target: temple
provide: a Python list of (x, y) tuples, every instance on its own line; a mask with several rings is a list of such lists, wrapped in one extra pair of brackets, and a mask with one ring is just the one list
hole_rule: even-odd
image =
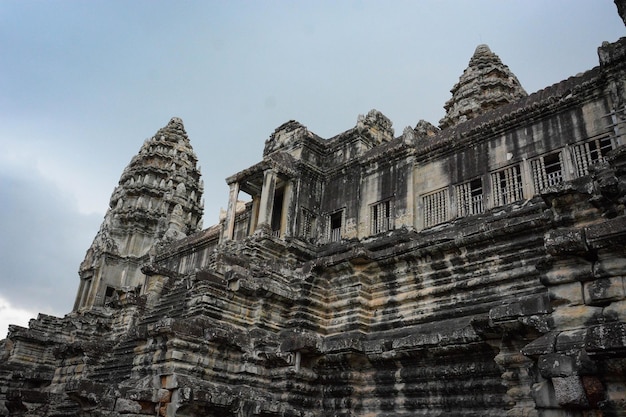
[(121, 176), (100, 229), (79, 268), (80, 279), (74, 309), (63, 318), (41, 315), (26, 327), (10, 326), (8, 337), (0, 343), (0, 416), (187, 417), (391, 417), (396, 416), (625, 417), (626, 407), (626, 38), (598, 47), (599, 66), (528, 95), (510, 69), (485, 45), (478, 46), (444, 106), (446, 113), (438, 127), (423, 120), (396, 135), (390, 120), (376, 109), (358, 117), (355, 127), (326, 140), (296, 121), (287, 121), (268, 136), (260, 162), (227, 178), (227, 207), (218, 224), (202, 229), (203, 187), (196, 158), (180, 118), (174, 118), (142, 145)]

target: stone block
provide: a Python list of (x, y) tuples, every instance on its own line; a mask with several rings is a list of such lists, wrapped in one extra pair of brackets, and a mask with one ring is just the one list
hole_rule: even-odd
[(535, 402), (537, 408), (557, 408), (558, 405), (552, 384), (546, 380), (532, 385), (531, 395)]
[(518, 319), (524, 325), (535, 329), (541, 333), (547, 333), (553, 329), (551, 317), (547, 314), (537, 314), (539, 315), (524, 316)]
[(509, 320), (518, 318), (518, 317), (549, 313), (551, 310), (549, 298), (544, 295), (538, 295), (500, 306), (495, 307), (490, 310), (489, 315), (490, 319), (495, 322)]
[(564, 329), (573, 329), (586, 327), (589, 323), (598, 322), (602, 317), (602, 308), (593, 306), (580, 305), (578, 306), (563, 306), (556, 308), (552, 315), (555, 328)]
[(587, 247), (585, 241), (584, 233), (582, 229), (572, 228), (564, 229), (552, 230), (544, 234), (544, 242), (547, 252), (551, 255), (560, 255), (583, 254), (587, 252)]
[(595, 363), (584, 350), (581, 350), (570, 353), (558, 353), (541, 356), (538, 362), (538, 367), (542, 376), (546, 378), (557, 377), (564, 377), (574, 375), (589, 375), (597, 373), (597, 367)]
[(559, 334), (556, 339), (555, 348), (556, 352), (567, 352), (578, 351), (584, 348), (585, 344), (586, 330), (584, 329), (578, 329), (576, 330), (565, 331), (560, 333)]
[(626, 409), (626, 384), (621, 383), (610, 383), (606, 385), (605, 399), (606, 403), (611, 405), (618, 409)]
[(544, 378), (563, 377), (570, 376), (576, 374), (575, 359), (568, 355), (554, 353), (556, 354), (548, 354), (539, 358), (538, 365), (541, 374)]
[(606, 323), (590, 327), (587, 331), (585, 342), (585, 349), (590, 352), (615, 351), (621, 351), (626, 352), (626, 323)]
[(571, 282), (592, 280), (594, 278), (593, 269), (593, 263), (580, 257), (572, 257), (570, 258), (557, 260), (553, 262), (551, 269), (541, 276), (541, 281), (546, 286), (557, 285)]
[(122, 398), (118, 398), (115, 404), (115, 411), (124, 414), (138, 414), (142, 411), (142, 407), (139, 403), (135, 401)]
[(178, 388), (178, 380), (176, 375), (174, 374), (170, 374), (172, 375), (162, 375), (161, 378), (161, 382), (162, 388), (170, 390), (173, 389)]
[(580, 415), (577, 411), (573, 411), (561, 409), (543, 409), (538, 415), (541, 417), (580, 417)]
[(626, 275), (626, 256), (623, 254), (609, 254), (610, 256), (606, 258), (600, 259), (594, 264), (594, 275), (597, 277), (622, 276)]
[(557, 334), (552, 332), (544, 335), (535, 340), (527, 345), (522, 349), (522, 353), (527, 356), (531, 356), (544, 355), (554, 352)]
[(171, 401), (171, 391), (166, 389), (159, 389), (154, 391), (154, 396), (153, 394), (152, 402), (159, 403), (166, 403)]
[(592, 408), (597, 407), (601, 401), (605, 400), (605, 395), (604, 388), (602, 383), (597, 377), (593, 376), (582, 376), (581, 380), (588, 400)]
[(494, 321), (494, 322), (503, 321), (514, 319), (522, 315), (521, 305), (518, 303), (513, 303), (509, 304), (495, 307), (490, 310), (489, 315), (490, 319)]
[[(616, 243), (620, 245), (623, 244), (623, 236), (622, 232), (626, 229), (626, 219), (623, 215), (610, 219), (606, 219), (605, 221), (591, 225), (585, 228), (586, 241), (589, 247), (598, 250), (600, 259), (604, 259), (603, 252), (612, 252)], [(601, 176), (605, 179), (610, 178), (611, 182), (616, 179), (609, 170), (609, 176), (607, 177), (597, 172), (595, 176), (596, 183), (602, 182)], [(624, 257), (624, 254), (611, 254), (606, 258)]]
[(558, 305), (579, 305), (584, 303), (582, 284), (576, 281), (548, 287), (549, 296), (553, 306)]
[(603, 315), (607, 320), (612, 321), (617, 321), (626, 322), (626, 300), (620, 300), (622, 301), (613, 302), (604, 308)]
[(624, 292), (623, 277), (617, 277), (601, 278), (584, 284), (584, 288), (585, 304), (590, 305), (605, 305), (610, 302), (624, 299)]
[(590, 406), (581, 380), (578, 376), (569, 376), (567, 377), (556, 377), (552, 379), (556, 399), (559, 405), (566, 407), (584, 408)]

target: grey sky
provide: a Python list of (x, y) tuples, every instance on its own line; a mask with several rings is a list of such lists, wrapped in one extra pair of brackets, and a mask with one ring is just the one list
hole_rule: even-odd
[(443, 105), (478, 44), (485, 43), (507, 64), (530, 93), (597, 65), (597, 48), (603, 40), (614, 41), (626, 33), (612, 0), (444, 1), (158, 1), (5, 1), (0, 2), (0, 301), (0, 327), (8, 313), (7, 302), (16, 308), (59, 315), (70, 312), (78, 282), (77, 269), (107, 209), (108, 199), (122, 171), (144, 141), (175, 116), (182, 118), (200, 162), (205, 183), (205, 226), (216, 223), (220, 207), (225, 207), (228, 193), (224, 178), (260, 160), (264, 141), (281, 123), (294, 118), (322, 137), (331, 137), (353, 126), (359, 116), (376, 107), (393, 121), (396, 134), (423, 118), (435, 124), (444, 114)]

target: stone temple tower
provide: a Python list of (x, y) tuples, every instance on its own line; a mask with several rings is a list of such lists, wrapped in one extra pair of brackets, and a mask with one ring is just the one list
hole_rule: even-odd
[(123, 172), (118, 185), (113, 192), (105, 218), (79, 269), (81, 281), (74, 306), (74, 311), (101, 306), (115, 299), (118, 290), (138, 288), (144, 284), (144, 276), (140, 269), (149, 259), (156, 245), (179, 239), (201, 228), (202, 205), (201, 200), (203, 188), (196, 156), (190, 144), (181, 119), (174, 118), (151, 138), (146, 140), (138, 153), (130, 162)]
[(487, 45), (483, 44), (477, 47), (467, 67), (457, 82), (451, 90), (452, 96), (445, 104), (446, 115), (440, 121), (440, 128), (444, 129), (473, 118), (486, 111), (517, 100), (528, 95), (517, 78), (500, 59)]

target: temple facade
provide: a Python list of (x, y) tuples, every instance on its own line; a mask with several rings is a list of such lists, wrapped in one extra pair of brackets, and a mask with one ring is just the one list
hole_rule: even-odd
[(73, 311), (62, 318), (41, 315), (26, 328), (12, 325), (7, 338), (0, 342), (0, 416), (186, 417), (476, 416), (575, 417), (626, 417), (626, 37), (598, 48), (599, 66), (528, 95), (512, 72), (487, 45), (478, 45), (445, 106), (446, 114), (437, 127), (423, 120), (396, 135), (390, 120), (376, 109), (358, 118), (355, 127), (326, 140), (294, 120), (281, 125), (269, 136), (260, 162), (225, 179), (230, 188), (227, 209), (218, 224), (202, 229), (202, 185), (197, 160), (180, 119), (174, 118), (145, 143), (122, 174), (102, 225), (79, 270), (80, 281)]

